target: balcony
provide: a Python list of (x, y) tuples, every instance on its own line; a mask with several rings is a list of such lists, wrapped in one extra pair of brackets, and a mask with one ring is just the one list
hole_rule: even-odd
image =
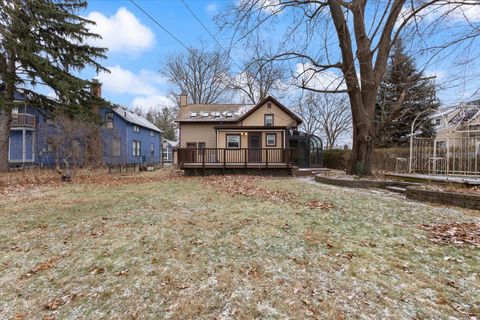
[(12, 128), (19, 127), (35, 128), (36, 122), (36, 118), (34, 115), (26, 114), (13, 114), (12, 117), (11, 126)]
[(224, 168), (228, 169), (247, 168), (292, 168), (292, 150), (284, 148), (194, 148), (178, 148), (178, 163), (181, 169), (196, 168)]

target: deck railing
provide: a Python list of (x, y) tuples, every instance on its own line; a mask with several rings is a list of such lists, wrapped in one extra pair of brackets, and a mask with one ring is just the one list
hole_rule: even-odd
[(36, 119), (34, 115), (26, 114), (14, 114), (16, 115), (12, 115), (11, 127), (35, 127), (36, 121)]
[(291, 149), (285, 148), (177, 148), (179, 165), (195, 165), (203, 167), (207, 167), (213, 165), (226, 167), (230, 166), (241, 167), (261, 166), (265, 167), (274, 166), (280, 166), (291, 167)]

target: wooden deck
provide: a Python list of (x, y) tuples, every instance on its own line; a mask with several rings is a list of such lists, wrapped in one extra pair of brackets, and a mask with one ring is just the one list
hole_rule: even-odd
[(291, 149), (281, 148), (256, 148), (252, 149), (246, 148), (237, 148), (233, 149), (225, 148), (177, 148), (178, 156), (178, 162), (181, 169), (196, 169), (200, 168), (211, 169), (257, 169), (292, 168), (291, 155)]

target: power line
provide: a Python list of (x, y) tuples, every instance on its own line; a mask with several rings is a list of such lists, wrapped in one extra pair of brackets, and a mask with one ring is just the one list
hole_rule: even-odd
[(147, 16), (156, 24), (160, 27), (174, 39), (187, 50), (190, 51), (190, 48), (187, 46), (174, 35), (165, 27), (161, 24), (152, 16), (140, 6), (133, 0), (130, 0), (130, 2), (134, 5)]
[(243, 68), (231, 57), (230, 51), (225, 49), (217, 39), (211, 32), (203, 23), (194, 12), (186, 2), (185, 0), (180, 0), (191, 14), (203, 28), (218, 45), (228, 56), (231, 61), (238, 67), (241, 69)]

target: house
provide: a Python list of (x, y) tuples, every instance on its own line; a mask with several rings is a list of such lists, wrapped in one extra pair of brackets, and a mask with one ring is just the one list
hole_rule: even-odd
[[(75, 120), (61, 115), (51, 118), (45, 109), (29, 104), (25, 96), (17, 92), (15, 96), (15, 106), (12, 112), (11, 132), (9, 142), (9, 162), (12, 167), (35, 166), (52, 166), (65, 160), (72, 164), (81, 165), (88, 164), (94, 157), (96, 162), (101, 162), (108, 165), (150, 163), (160, 163), (162, 151), (161, 140), (161, 131), (154, 125), (141, 116), (123, 107), (116, 105), (99, 109), (100, 125), (94, 123)], [(101, 85), (98, 81), (92, 89), (92, 94), (101, 95)]]
[(305, 167), (318, 167), (322, 165), (322, 143), (318, 137), (301, 133), (297, 131), (298, 126), (302, 123), (301, 119), (281, 103), (270, 95), (255, 105), (241, 104), (189, 104), (185, 93), (180, 96), (180, 107), (176, 120), (179, 125), (179, 141), (177, 149), (177, 161), (181, 169), (193, 171), (200, 169), (226, 170), (267, 169), (271, 172), (290, 172), (294, 166)]
[(174, 148), (176, 148), (178, 144), (178, 141), (174, 141), (166, 139), (163, 139), (162, 143), (163, 157), (163, 163), (173, 163), (173, 152)]

